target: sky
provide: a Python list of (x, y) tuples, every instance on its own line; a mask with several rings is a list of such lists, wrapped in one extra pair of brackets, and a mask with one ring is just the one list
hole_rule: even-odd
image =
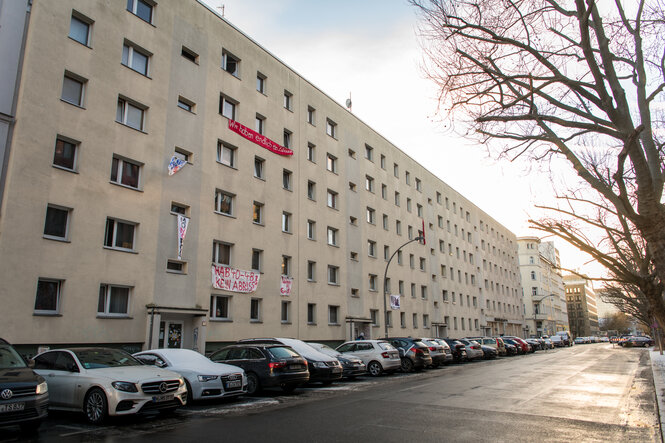
[[(459, 125), (453, 127), (437, 113), (438, 103), (436, 86), (423, 74), (423, 52), (419, 44), (417, 27), (419, 22), (415, 9), (404, 0), (337, 0), (333, 2), (310, 0), (203, 0), (221, 14), (236, 27), (339, 103), (343, 104), (351, 95), (352, 113), (518, 236), (534, 235), (542, 237), (541, 233), (529, 229), (528, 219), (541, 216), (533, 204), (553, 201), (553, 184), (565, 179), (566, 169), (553, 166), (542, 167), (519, 160), (514, 162), (492, 159), (484, 147), (467, 137), (462, 137)], [(558, 239), (547, 238), (543, 241), (553, 241), (560, 252), (563, 267), (597, 275), (602, 271), (596, 264), (585, 264), (590, 258)]]

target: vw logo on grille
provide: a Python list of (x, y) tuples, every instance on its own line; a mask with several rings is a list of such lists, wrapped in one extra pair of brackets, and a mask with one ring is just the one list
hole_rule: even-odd
[(159, 389), (161, 393), (163, 393), (167, 392), (168, 388), (168, 384), (166, 382), (162, 382), (161, 384), (160, 382)]
[(4, 390), (0, 392), (0, 398), (2, 398), (4, 400), (8, 400), (13, 396), (13, 392), (9, 389), (4, 389)]

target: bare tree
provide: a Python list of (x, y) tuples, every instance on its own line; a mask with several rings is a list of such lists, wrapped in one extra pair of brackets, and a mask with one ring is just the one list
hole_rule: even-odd
[[(645, 294), (656, 317), (665, 325), (665, 307), (662, 283), (665, 279), (665, 206), (662, 201), (665, 176), (663, 157), (665, 126), (662, 114), (665, 84), (665, 14), (662, 0), (617, 0), (597, 5), (595, 0), (410, 0), (424, 18), (420, 31), (427, 60), (426, 73), (440, 87), (440, 106), (452, 119), (467, 118), (466, 122), (483, 143), (499, 147), (499, 156), (513, 160), (521, 156), (540, 163), (563, 159), (577, 175), (583, 187), (562, 191), (563, 205), (544, 208), (554, 210), (554, 217), (533, 222), (537, 228), (555, 234), (588, 253), (611, 270), (613, 280), (634, 284)], [(603, 240), (598, 241), (587, 233), (589, 228), (601, 231)], [(625, 255), (642, 256), (640, 263), (626, 263)]]
[(616, 331), (622, 334), (627, 333), (630, 327), (630, 323), (628, 317), (625, 313), (621, 312), (616, 312), (600, 319), (599, 318), (600, 330), (603, 331)]
[[(633, 318), (648, 327), (651, 325), (652, 319), (650, 311), (649, 303), (643, 293), (634, 287), (628, 287), (620, 285), (611, 285), (600, 292), (600, 299), (615, 306), (621, 313)], [(619, 329), (617, 328), (609, 328), (612, 329)]]

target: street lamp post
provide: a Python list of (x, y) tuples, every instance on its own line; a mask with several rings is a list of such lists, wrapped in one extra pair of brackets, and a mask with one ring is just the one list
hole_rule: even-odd
[(395, 250), (389, 259), (386, 265), (383, 282), (384, 295), (383, 305), (384, 303), (384, 325), (385, 337), (388, 338), (388, 321), (387, 298), (388, 293), (387, 286), (387, 274), (389, 266), (392, 260), (397, 253), (405, 246), (413, 242), (418, 241), (424, 240), (424, 236), (420, 236), (408, 241)]
[[(532, 299), (532, 303), (540, 305), (541, 301), (549, 297), (557, 297), (557, 294), (549, 294), (544, 296), (543, 296), (536, 300)], [(534, 311), (534, 326), (537, 326), (537, 315)], [(537, 327), (535, 327), (536, 333), (537, 331)], [(547, 334), (545, 335), (549, 335), (551, 334)]]

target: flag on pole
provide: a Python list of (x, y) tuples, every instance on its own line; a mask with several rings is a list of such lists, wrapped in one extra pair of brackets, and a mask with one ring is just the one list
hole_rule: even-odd
[(173, 175), (181, 169), (186, 163), (187, 165), (187, 161), (184, 160), (177, 157), (178, 156), (173, 156), (170, 161), (170, 162), (168, 166), (168, 170), (169, 176)]
[(399, 310), (400, 308), (400, 295), (398, 294), (396, 295), (390, 295), (390, 301), (391, 309), (395, 310)]
[(182, 260), (182, 253), (184, 240), (186, 233), (188, 225), (190, 219), (181, 214), (177, 214), (177, 218), (178, 229), (177, 234), (177, 254), (178, 260)]

